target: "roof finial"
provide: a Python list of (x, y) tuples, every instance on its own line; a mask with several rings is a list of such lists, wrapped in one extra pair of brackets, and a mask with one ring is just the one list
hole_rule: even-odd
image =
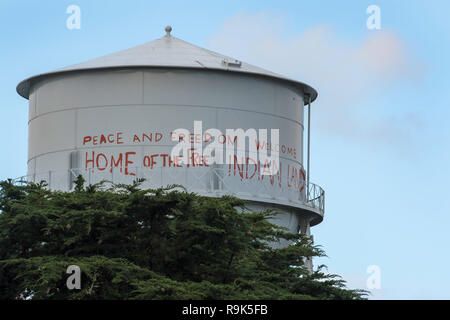
[(172, 31), (172, 27), (169, 25), (165, 27), (166, 35), (166, 37), (170, 37), (171, 36), (170, 32)]

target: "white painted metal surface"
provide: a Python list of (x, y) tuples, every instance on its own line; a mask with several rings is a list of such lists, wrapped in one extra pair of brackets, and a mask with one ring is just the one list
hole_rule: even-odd
[(163, 37), (136, 47), (131, 48), (82, 63), (31, 77), (21, 82), (17, 87), (18, 94), (28, 99), (32, 84), (43, 78), (53, 75), (69, 72), (85, 70), (120, 68), (132, 68), (153, 67), (201, 69), (252, 74), (267, 77), (269, 77), (289, 82), (311, 96), (312, 102), (317, 98), (317, 92), (313, 88), (301, 82), (287, 78), (281, 75), (272, 72), (235, 59), (194, 45), (177, 38), (169, 35)]
[[(82, 173), (94, 182), (106, 179), (121, 182), (144, 176), (152, 186), (184, 182), (189, 190), (212, 196), (232, 194), (250, 201), (255, 208), (275, 208), (283, 212), (278, 222), (296, 233), (300, 224), (309, 235), (309, 227), (322, 221), (324, 206), (324, 190), (312, 191), (313, 200), (308, 194), (313, 185), (307, 187), (303, 165), (303, 109), (305, 92), (314, 100), (318, 94), (311, 87), (237, 60), (195, 46), (167, 34), (162, 38), (146, 44), (87, 62), (24, 80), (16, 88), (19, 94), (29, 99), (29, 129), (28, 180), (40, 181), (42, 175), (48, 175), (58, 189), (66, 190), (70, 188), (73, 172)], [(246, 166), (225, 165), (213, 168), (200, 165), (182, 169), (171, 166), (168, 156), (175, 143), (170, 138), (174, 129), (183, 128), (193, 131), (193, 122), (202, 120), (204, 130), (215, 127), (225, 133), (226, 129), (280, 129), (280, 172), (274, 176), (259, 176)]]

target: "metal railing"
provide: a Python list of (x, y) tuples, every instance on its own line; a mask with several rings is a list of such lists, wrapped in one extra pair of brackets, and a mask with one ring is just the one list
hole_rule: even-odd
[(311, 210), (323, 216), (325, 196), (324, 191), (321, 187), (313, 183), (308, 183), (303, 180), (295, 186), (281, 180), (280, 176), (254, 176), (250, 179), (230, 170), (228, 166), (218, 166), (214, 167), (165, 168), (131, 167), (115, 167), (102, 170), (95, 168), (72, 169), (61, 171), (48, 171), (40, 173), (34, 173), (14, 179), (16, 183), (33, 182), (38, 183), (45, 180), (49, 189), (66, 191), (74, 189), (74, 182), (79, 175), (83, 176), (87, 184), (93, 184), (105, 181), (117, 184), (131, 184), (135, 179), (143, 178), (142, 188), (157, 188), (175, 184), (185, 186), (188, 191), (207, 196), (233, 195), (242, 199), (299, 207), (307, 210)]

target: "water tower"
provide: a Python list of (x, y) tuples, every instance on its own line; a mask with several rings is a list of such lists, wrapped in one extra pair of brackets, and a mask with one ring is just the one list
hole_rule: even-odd
[[(317, 92), (308, 85), (223, 55), (195, 46), (171, 35), (171, 28), (167, 26), (165, 36), (145, 44), (72, 66), (28, 78), (17, 85), (17, 92), (29, 101), (29, 143), (27, 180), (38, 182), (46, 179), (51, 189), (70, 190), (77, 175), (81, 174), (91, 183), (107, 180), (115, 182), (130, 182), (137, 178), (146, 178), (145, 187), (156, 187), (182, 183), (190, 191), (214, 197), (230, 194), (249, 201), (249, 207), (256, 210), (274, 208), (281, 212), (276, 221), (293, 232), (299, 231), (310, 236), (310, 227), (322, 222), (324, 211), (324, 191), (309, 181), (309, 119), (307, 129), (307, 170), (303, 168), (304, 130), (304, 110), (307, 105), (310, 113), (310, 103), (317, 98)], [(251, 170), (247, 164), (201, 165), (179, 166), (169, 157), (176, 142), (172, 141), (174, 130), (178, 128), (193, 130), (194, 121), (202, 121), (203, 128), (216, 128), (225, 133), (228, 128), (257, 128), (279, 128), (279, 144), (269, 148), (276, 148), (281, 158), (277, 175), (263, 176)], [(223, 144), (230, 139), (224, 135)]]

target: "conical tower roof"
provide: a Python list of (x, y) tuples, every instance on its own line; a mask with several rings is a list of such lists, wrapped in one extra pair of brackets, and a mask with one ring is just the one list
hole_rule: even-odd
[(78, 64), (70, 66), (50, 72), (37, 75), (24, 80), (18, 84), (17, 91), (21, 96), (28, 99), (31, 85), (41, 78), (57, 74), (79, 71), (118, 68), (178, 68), (199, 69), (220, 70), (224, 71), (245, 73), (278, 79), (290, 82), (301, 88), (303, 92), (310, 95), (312, 101), (316, 100), (317, 94), (315, 89), (303, 83), (280, 75), (272, 72), (215, 52), (199, 47), (172, 36), (170, 33), (171, 28), (167, 27), (165, 36), (159, 39), (134, 47)]

